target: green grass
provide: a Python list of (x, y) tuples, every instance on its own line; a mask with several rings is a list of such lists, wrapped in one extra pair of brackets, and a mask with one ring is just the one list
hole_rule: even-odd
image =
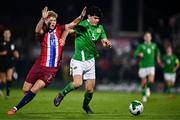
[(144, 104), (144, 109), (143, 113), (139, 116), (134, 116), (130, 114), (128, 109), (129, 103), (133, 100), (141, 100), (141, 95), (136, 93), (131, 93), (109, 92), (95, 92), (91, 105), (95, 113), (96, 114), (89, 115), (85, 114), (83, 110), (82, 111), (83, 92), (79, 91), (74, 91), (67, 95), (59, 107), (54, 107), (53, 100), (56, 95), (58, 91), (52, 90), (47, 90), (47, 89), (39, 92), (33, 100), (23, 108), (17, 112), (17, 114), (13, 116), (6, 115), (6, 112), (15, 105), (16, 105), (23, 95), (22, 91), (18, 90), (13, 90), (10, 99), (5, 100), (4, 98), (0, 97), (0, 120), (57, 120), (139, 120), (167, 120), (180, 119), (180, 95), (176, 94), (173, 98), (169, 98), (166, 94), (154, 94), (150, 97), (148, 102)]

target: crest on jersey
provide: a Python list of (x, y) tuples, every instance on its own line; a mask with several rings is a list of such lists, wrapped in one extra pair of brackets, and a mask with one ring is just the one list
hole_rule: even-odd
[(12, 51), (13, 50), (15, 49), (15, 45), (12, 44), (10, 47)]
[(101, 33), (101, 29), (99, 28), (97, 28), (97, 33)]
[(167, 59), (167, 64), (171, 64), (171, 59)]
[(155, 49), (155, 46), (152, 46), (152, 49)]

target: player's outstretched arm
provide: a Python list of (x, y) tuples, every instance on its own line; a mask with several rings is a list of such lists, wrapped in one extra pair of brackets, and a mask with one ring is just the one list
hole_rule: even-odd
[(135, 51), (134, 53), (134, 57), (139, 59), (140, 61), (144, 56), (144, 54), (143, 54), (141, 45), (139, 45)]
[(158, 65), (162, 68), (164, 68), (164, 65), (161, 59), (159, 58), (161, 57), (157, 57), (157, 61)]
[(109, 39), (104, 39), (102, 40), (101, 41), (103, 46), (105, 47), (112, 48), (112, 44), (111, 41), (107, 40)]
[(65, 45), (66, 39), (69, 33), (70, 34), (74, 32), (74, 30), (72, 29), (66, 29), (62, 34), (60, 40), (60, 45), (63, 46)]
[(0, 51), (0, 55), (7, 55), (7, 51), (2, 51), (1, 53)]
[(75, 27), (75, 26), (79, 24), (79, 22), (83, 19), (86, 14), (86, 7), (84, 7), (79, 17), (78, 17), (71, 22), (72, 23), (66, 24), (66, 28), (71, 29)]
[(48, 15), (48, 7), (46, 6), (42, 11), (42, 16), (37, 25), (36, 24), (35, 32), (38, 33), (42, 34), (44, 32), (42, 28), (43, 28), (43, 26), (44, 22)]

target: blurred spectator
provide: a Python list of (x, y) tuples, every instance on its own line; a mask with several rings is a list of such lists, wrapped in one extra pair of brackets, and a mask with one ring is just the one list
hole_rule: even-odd
[(174, 16), (173, 16), (169, 18), (168, 25), (168, 29), (167, 29), (169, 34), (169, 38), (172, 40), (174, 40), (176, 38), (178, 30), (176, 21), (176, 17)]
[(1, 90), (3, 81), (6, 85), (6, 97), (9, 97), (10, 93), (10, 89), (13, 77), (13, 74), (15, 69), (14, 67), (16, 62), (19, 57), (19, 53), (14, 42), (14, 40), (13, 42), (11, 35), (12, 37), (11, 30), (9, 29), (5, 29), (3, 32), (3, 37), (1, 41), (0, 42), (0, 78)]
[(167, 29), (165, 23), (163, 19), (159, 19), (156, 31), (158, 31), (155, 33), (157, 33), (160, 39), (161, 40), (165, 38), (166, 38), (168, 33), (167, 34)]

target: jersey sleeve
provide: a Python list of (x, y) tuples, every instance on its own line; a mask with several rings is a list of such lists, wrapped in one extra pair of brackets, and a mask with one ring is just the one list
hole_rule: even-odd
[(101, 29), (102, 31), (100, 39), (103, 40), (103, 39), (107, 39), (107, 36), (103, 27), (102, 25)]
[(135, 51), (134, 53), (134, 57), (138, 57), (139, 53), (142, 52), (142, 48), (140, 44)]
[(175, 63), (178, 64), (179, 64), (179, 60), (177, 56), (175, 56)]
[(81, 21), (78, 25), (73, 28), (73, 30), (75, 33), (80, 34), (84, 32), (86, 32), (86, 26), (87, 26), (85, 21)]
[(60, 29), (62, 33), (65, 29), (65, 25), (60, 25)]
[(40, 34), (42, 33), (36, 32), (35, 31), (35, 35), (34, 39), (41, 42), (43, 37), (48, 29), (47, 28), (44, 22), (42, 29), (44, 32), (45, 33)]

